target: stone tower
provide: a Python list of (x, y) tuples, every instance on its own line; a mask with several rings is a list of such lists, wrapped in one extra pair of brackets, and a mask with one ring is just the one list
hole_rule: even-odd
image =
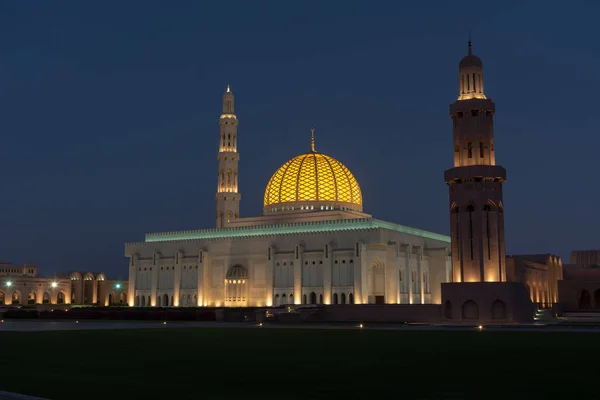
[(241, 196), (238, 190), (238, 169), (239, 155), (237, 151), (237, 131), (238, 121), (234, 111), (234, 96), (229, 85), (223, 97), (222, 113), (219, 120), (220, 133), (219, 137), (218, 168), (218, 175), (217, 192), (215, 197), (216, 203), (216, 227), (221, 228), (226, 227), (228, 223), (239, 217), (239, 207)]
[(445, 172), (445, 181), (449, 187), (453, 282), (506, 282), (503, 205), (502, 186), (506, 178), (506, 172), (503, 167), (496, 165), (493, 129), (494, 103), (485, 96), (482, 60), (472, 54), (471, 43), (469, 40), (468, 53), (459, 63), (459, 95), (457, 101), (450, 105), (450, 114), (453, 123), (454, 167)]

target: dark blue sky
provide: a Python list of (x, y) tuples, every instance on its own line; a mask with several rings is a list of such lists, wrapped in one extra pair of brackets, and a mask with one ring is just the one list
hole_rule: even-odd
[(487, 95), (496, 102), (496, 161), (509, 171), (505, 186), (506, 238), (508, 253), (554, 252), (566, 260), (571, 249), (599, 248), (598, 176), (600, 60), (597, 43), (599, 7), (595, 2), (483, 2), (476, 4), (441, 1), (414, 2), (340, 1), (316, 2), (247, 1), (207, 2), (110, 1), (106, 2), (12, 2), (0, 3), (0, 88), (2, 167), (0, 258), (18, 263), (36, 263), (45, 275), (64, 270), (102, 270), (121, 280), (127, 277), (124, 241), (142, 241), (145, 232), (213, 227), (218, 127), (222, 93), (229, 82), (235, 94), (239, 123), (240, 179), (243, 217), (261, 214), (263, 191), (272, 173), (287, 160), (309, 149), (310, 126), (315, 126), (317, 149), (342, 161), (352, 170), (363, 190), (365, 211), (379, 218), (437, 232), (448, 233), (448, 195), (442, 172), (452, 166), (452, 129), (447, 107), (457, 96), (457, 63), (465, 53), (469, 26), (472, 31), (474, 51), (484, 62)]

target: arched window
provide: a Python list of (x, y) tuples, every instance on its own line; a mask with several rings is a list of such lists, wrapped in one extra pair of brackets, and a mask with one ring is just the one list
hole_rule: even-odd
[(582, 289), (579, 294), (579, 298), (578, 305), (580, 309), (587, 309), (591, 308), (591, 300), (590, 295), (588, 291), (584, 289)]
[(341, 293), (340, 298), (340, 303), (342, 304), (346, 304), (346, 297), (345, 293)]
[(288, 303), (290, 304), (294, 304), (293, 294), (290, 293), (288, 297)]
[(64, 304), (65, 302), (65, 295), (62, 291), (57, 294), (57, 304)]
[(474, 259), (474, 255), (473, 230), (473, 213), (475, 210), (473, 205), (469, 205), (465, 208), (468, 213), (469, 223), (469, 233), (470, 253), (470, 257), (472, 261)]
[(452, 319), (453, 317), (452, 309), (452, 305), (450, 301), (448, 299), (444, 304), (444, 318), (447, 319)]
[(317, 297), (315, 292), (311, 292), (310, 295), (310, 303), (313, 304), (317, 304)]
[(307, 304), (307, 297), (305, 293), (302, 297), (302, 304)]
[(469, 300), (462, 304), (462, 319), (465, 320), (478, 320), (479, 318), (478, 308), (477, 304), (473, 301)]
[(487, 248), (488, 256), (488, 260), (491, 260), (491, 239), (490, 218), (490, 213), (492, 210), (491, 206), (488, 204), (486, 204), (483, 209), (485, 213), (486, 225)]
[(49, 304), (50, 302), (50, 294), (48, 292), (44, 292), (42, 302), (44, 304)]
[(319, 304), (323, 304), (323, 294), (320, 294), (319, 297)]
[(350, 304), (354, 304), (354, 297), (353, 293), (349, 293), (348, 298), (348, 303)]
[(507, 314), (506, 305), (503, 301), (499, 300), (496, 300), (492, 305), (492, 319), (495, 320), (506, 320), (507, 318)]
[(333, 295), (333, 304), (338, 304), (338, 295), (339, 294), (335, 293)]
[(274, 306), (276, 307), (280, 305), (280, 298), (278, 294), (276, 294), (275, 297), (274, 302)]

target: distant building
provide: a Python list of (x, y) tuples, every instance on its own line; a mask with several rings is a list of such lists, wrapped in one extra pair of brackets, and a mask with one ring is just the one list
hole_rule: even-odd
[(559, 282), (559, 295), (562, 308), (565, 311), (600, 311), (600, 250), (590, 250), (582, 251), (578, 250), (571, 253), (571, 265), (564, 265), (564, 279)]
[(529, 293), (531, 301), (536, 304), (542, 307), (550, 307), (554, 304), (559, 302), (558, 282), (563, 279), (563, 265), (560, 257), (550, 254), (538, 254), (534, 255), (514, 255), (506, 257), (507, 273), (507, 281), (518, 282), (524, 283)]
[(113, 281), (107, 280), (103, 273), (96, 274), (75, 272), (58, 274), (52, 278), (37, 276), (37, 269), (35, 265), (27, 264), (16, 266), (9, 262), (0, 262), (0, 305), (69, 304), (85, 304), (106, 306), (111, 305), (126, 304), (128, 282)]
[(600, 265), (600, 250), (575, 250), (571, 252), (571, 259), (570, 264), (575, 265), (586, 268), (595, 265)]

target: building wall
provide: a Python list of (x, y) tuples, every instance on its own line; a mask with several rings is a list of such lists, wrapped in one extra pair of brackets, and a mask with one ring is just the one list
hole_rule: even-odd
[(578, 265), (564, 265), (564, 279), (558, 282), (558, 288), (561, 307), (563, 311), (585, 311), (600, 310), (600, 268), (595, 267), (591, 268), (589, 267), (585, 268)]
[(530, 298), (532, 302), (543, 307), (548, 307), (559, 302), (558, 283), (563, 277), (562, 264), (560, 257), (549, 254), (541, 254), (537, 255), (519, 255), (507, 256), (506, 260), (507, 270), (507, 280), (510, 282), (518, 282), (523, 283), (530, 294)]
[[(344, 232), (229, 239), (134, 243), (126, 245), (126, 254), (130, 259), (130, 306), (263, 306), (310, 303), (333, 304), (349, 303), (426, 304), (441, 300), (440, 283), (450, 276), (447, 243), (383, 229), (343, 231)], [(235, 279), (227, 275), (235, 265), (246, 271)]]

